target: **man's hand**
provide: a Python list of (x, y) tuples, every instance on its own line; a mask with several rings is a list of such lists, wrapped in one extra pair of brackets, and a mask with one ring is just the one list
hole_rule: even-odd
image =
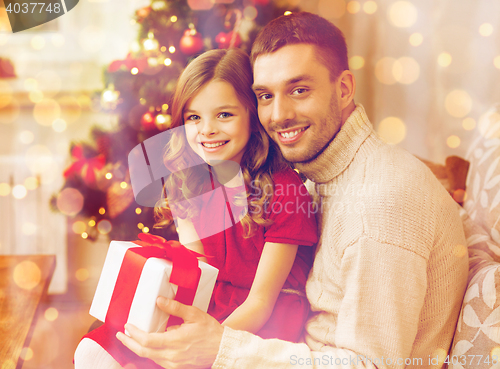
[(182, 325), (170, 328), (164, 333), (147, 333), (129, 324), (125, 325), (126, 330), (130, 333), (131, 338), (118, 331), (117, 337), (123, 344), (138, 355), (151, 359), (161, 366), (168, 369), (181, 368), (195, 369), (211, 367), (217, 355), (222, 337), (223, 328), (214, 318), (194, 307), (185, 305), (173, 300), (160, 297), (156, 301), (160, 309), (171, 315), (180, 317), (185, 321)]

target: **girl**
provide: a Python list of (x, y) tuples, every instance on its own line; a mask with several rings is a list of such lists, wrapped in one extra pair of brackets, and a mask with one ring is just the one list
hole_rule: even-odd
[[(223, 324), (235, 329), (248, 331), (269, 338), (297, 341), (310, 311), (304, 290), (309, 269), (312, 262), (312, 247), (317, 241), (317, 230), (314, 215), (310, 213), (310, 198), (298, 175), (285, 164), (279, 151), (258, 121), (255, 96), (252, 90), (252, 72), (248, 56), (239, 49), (208, 51), (192, 61), (180, 76), (172, 104), (172, 116), (174, 132), (166, 148), (164, 163), (173, 173), (165, 183), (168, 201), (161, 207), (156, 207), (159, 227), (175, 220), (181, 243), (195, 251), (208, 255), (207, 262), (220, 269), (208, 312)], [(124, 366), (128, 361), (117, 355), (112, 355)], [(197, 160), (205, 165), (192, 166)], [(241, 171), (233, 170), (238, 163)]]

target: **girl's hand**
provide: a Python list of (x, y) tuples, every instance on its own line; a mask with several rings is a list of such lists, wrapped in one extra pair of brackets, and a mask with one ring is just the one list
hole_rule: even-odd
[(119, 332), (116, 337), (127, 347), (139, 356), (151, 359), (159, 365), (167, 369), (182, 368), (195, 369), (211, 367), (217, 355), (222, 337), (223, 328), (214, 318), (194, 307), (181, 304), (177, 301), (159, 297), (157, 303), (160, 309), (171, 315), (180, 317), (185, 321), (182, 325), (170, 328), (164, 333), (147, 333), (129, 324), (125, 326), (131, 337)]

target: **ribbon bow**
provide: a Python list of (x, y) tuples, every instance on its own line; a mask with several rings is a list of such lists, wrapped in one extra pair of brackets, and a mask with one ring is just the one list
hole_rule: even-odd
[(65, 178), (80, 173), (87, 184), (91, 184), (95, 183), (95, 172), (103, 168), (105, 164), (105, 159), (104, 155), (100, 154), (90, 159), (86, 158), (83, 154), (83, 149), (81, 145), (75, 145), (71, 152), (72, 157), (76, 159), (63, 173)]

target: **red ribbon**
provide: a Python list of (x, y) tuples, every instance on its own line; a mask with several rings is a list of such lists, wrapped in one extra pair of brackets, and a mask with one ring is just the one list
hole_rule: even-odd
[[(187, 305), (192, 305), (201, 274), (198, 264), (197, 256), (205, 256), (187, 249), (177, 241), (167, 241), (159, 236), (141, 233), (138, 238), (142, 239), (133, 242), (143, 247), (137, 247), (129, 248), (126, 252), (118, 276), (105, 319), (106, 324), (110, 324), (119, 330), (123, 331), (123, 327), (127, 321), (129, 312), (144, 265), (149, 257), (166, 259), (172, 261), (172, 269), (169, 282), (178, 286), (175, 300)], [(183, 320), (179, 317), (171, 316), (168, 321), (167, 327), (182, 324)]]
[(66, 178), (72, 175), (80, 173), (87, 184), (93, 184), (95, 181), (95, 171), (103, 168), (106, 160), (104, 155), (100, 154), (95, 157), (88, 159), (83, 154), (83, 148), (79, 145), (75, 145), (73, 148), (71, 153), (72, 157), (76, 159), (63, 173), (64, 177)]

